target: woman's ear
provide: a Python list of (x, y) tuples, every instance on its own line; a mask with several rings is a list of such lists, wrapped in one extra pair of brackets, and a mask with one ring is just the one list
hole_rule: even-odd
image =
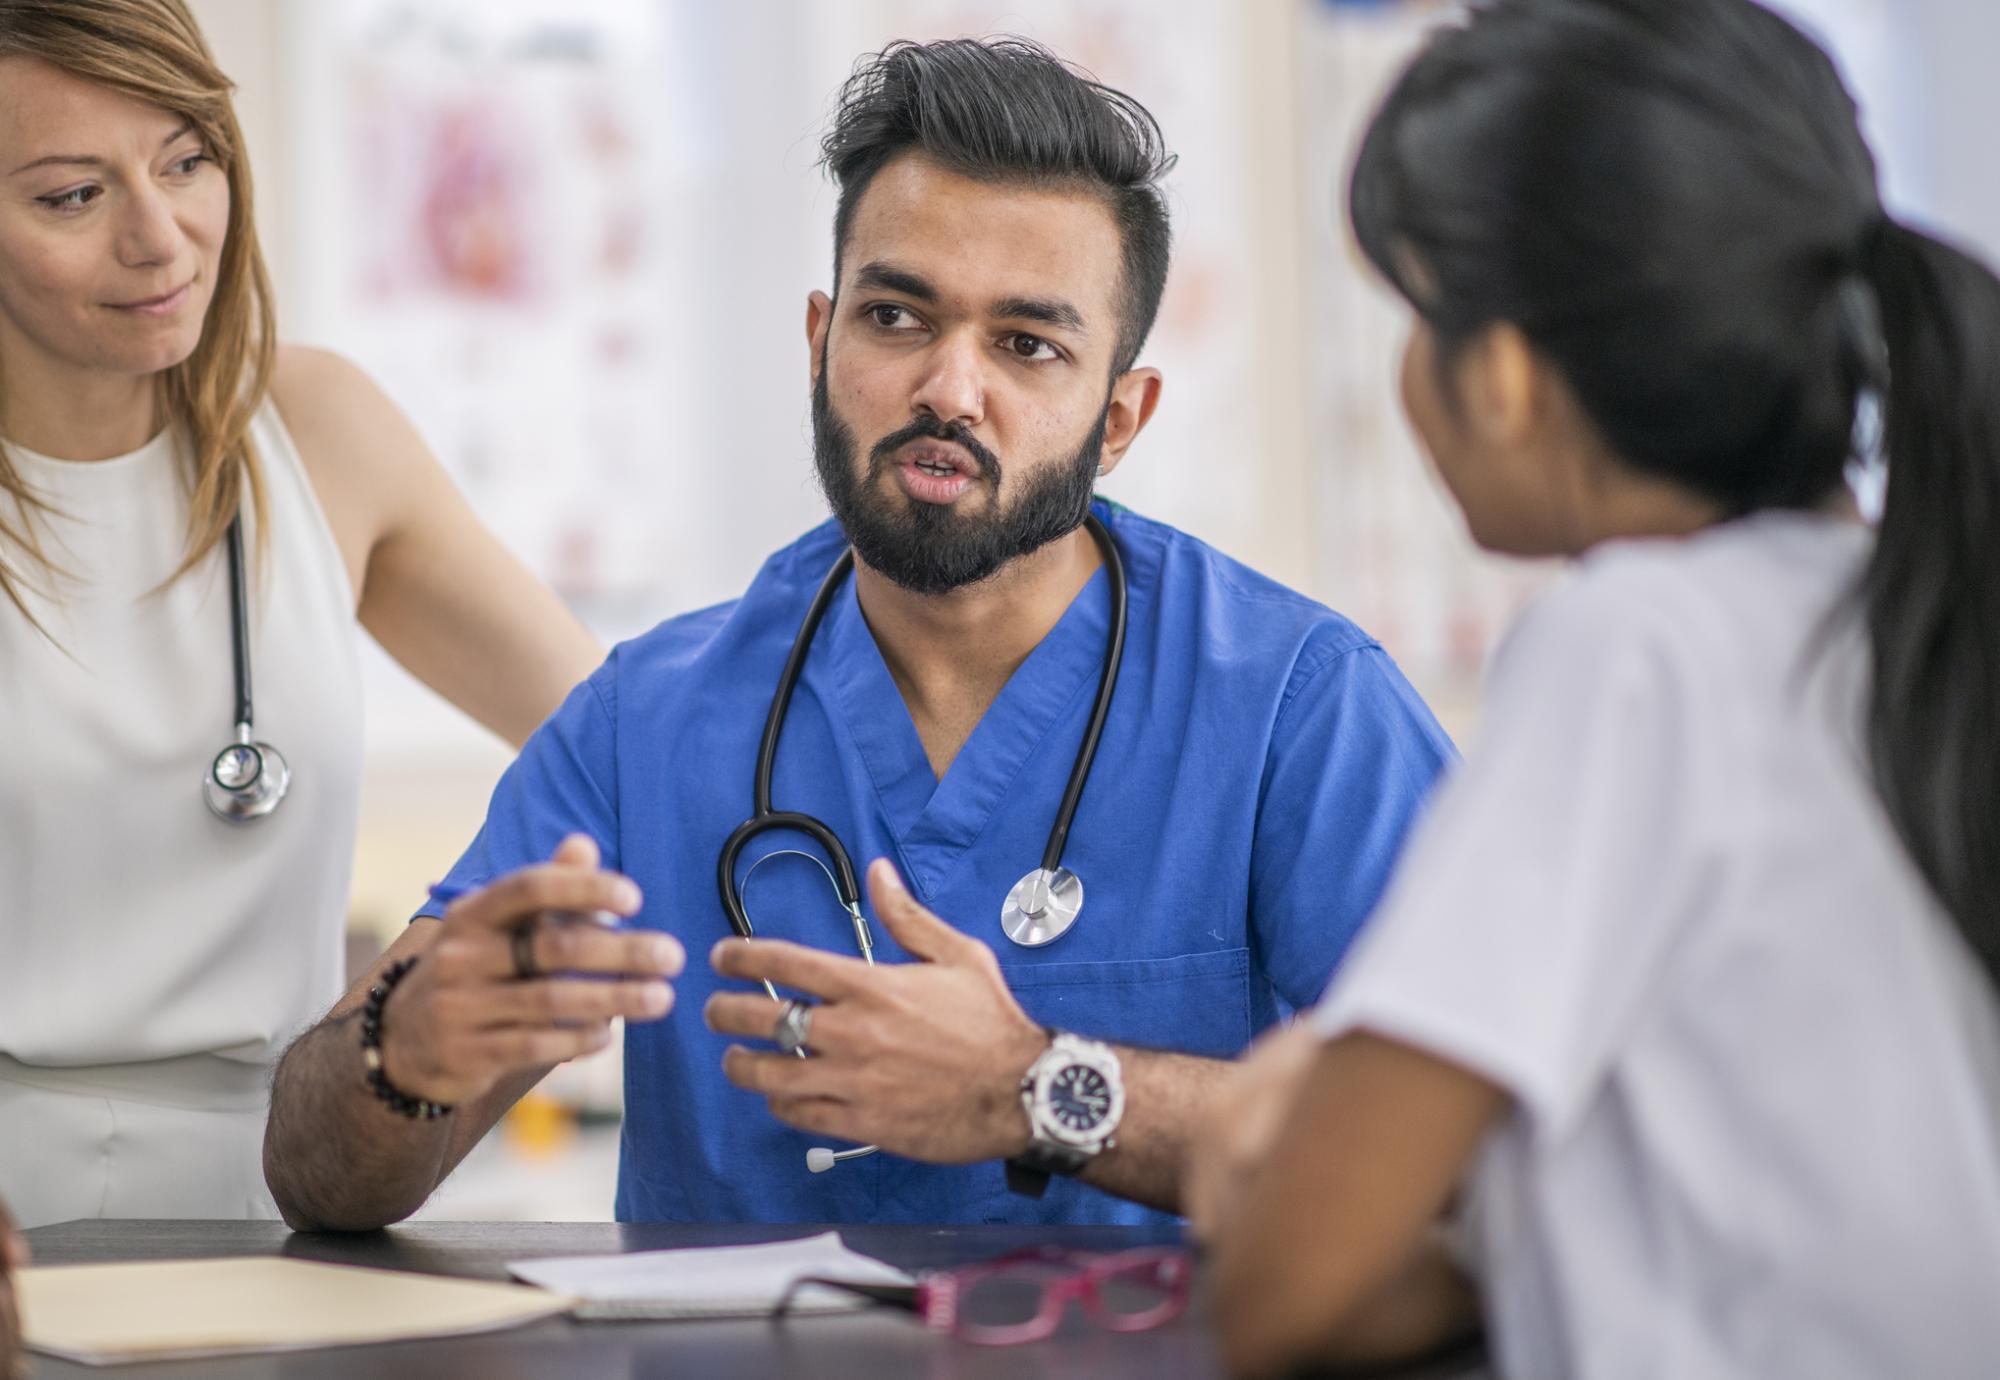
[(1459, 351), (1451, 367), (1465, 423), (1474, 428), (1483, 447), (1512, 451), (1533, 444), (1546, 419), (1546, 365), (1519, 327), (1503, 322), (1491, 325)]

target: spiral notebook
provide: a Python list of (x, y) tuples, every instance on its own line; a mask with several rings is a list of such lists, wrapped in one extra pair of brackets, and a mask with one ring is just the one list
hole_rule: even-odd
[[(758, 1317), (771, 1314), (794, 1281), (806, 1277), (829, 1278), (869, 1285), (914, 1286), (911, 1275), (847, 1247), (836, 1231), (817, 1236), (758, 1245), (665, 1250), (617, 1255), (549, 1258), (509, 1263), (509, 1272), (519, 1279), (576, 1300), (572, 1315), (586, 1320)], [(789, 1312), (822, 1314), (869, 1307), (869, 1300), (842, 1291), (807, 1285), (793, 1299)]]

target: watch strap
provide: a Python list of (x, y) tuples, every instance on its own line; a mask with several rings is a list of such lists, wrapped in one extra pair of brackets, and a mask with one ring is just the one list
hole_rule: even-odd
[(1073, 1175), (1081, 1171), (1093, 1157), (1081, 1152), (1060, 1149), (1040, 1144), (1032, 1144), (1019, 1155), (1005, 1161), (1006, 1182), (1009, 1189), (1017, 1194), (1037, 1198), (1043, 1197), (1053, 1174)]

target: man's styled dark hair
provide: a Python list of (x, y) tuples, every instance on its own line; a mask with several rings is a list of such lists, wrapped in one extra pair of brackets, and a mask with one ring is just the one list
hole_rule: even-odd
[(1134, 98), (1092, 80), (1040, 45), (1023, 38), (945, 40), (923, 44), (901, 40), (861, 60), (841, 89), (832, 126), (822, 141), (823, 162), (839, 188), (834, 230), (836, 285), (854, 209), (876, 173), (901, 154), (917, 151), (953, 173), (984, 181), (1067, 186), (1102, 196), (1114, 215), (1123, 247), (1120, 332), (1114, 358), (1114, 376), (1132, 367), (1157, 314), (1170, 260), (1170, 220), (1158, 183), (1174, 163), (1155, 118)]

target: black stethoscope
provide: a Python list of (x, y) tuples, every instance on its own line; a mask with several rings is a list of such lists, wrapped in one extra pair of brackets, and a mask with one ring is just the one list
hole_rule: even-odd
[[(763, 730), (755, 774), (754, 815), (731, 832), (719, 855), (717, 877), (721, 900), (734, 932), (745, 940), (755, 936), (736, 875), (736, 862), (747, 843), (767, 831), (789, 829), (803, 833), (819, 844), (834, 866), (830, 872), (817, 857), (796, 849), (777, 850), (752, 864), (742, 882), (773, 857), (802, 855), (826, 872), (853, 927), (857, 948), (866, 962), (874, 964), (872, 933), (860, 907), (860, 891), (853, 863), (835, 833), (821, 821), (805, 813), (774, 810), (772, 803), (772, 780), (776, 751), (791, 698), (818, 627), (840, 585), (853, 566), (853, 551), (845, 549), (820, 585), (789, 651)], [(1002, 906), (1001, 928), (1014, 943), (1034, 948), (1054, 941), (1074, 926), (1083, 902), (1081, 879), (1060, 864), (1065, 844), (1107, 719), (1122, 660), (1127, 618), (1126, 580), (1121, 557), (1107, 528), (1091, 513), (1084, 522), (1103, 553), (1111, 588), (1112, 622), (1096, 699), (1039, 867), (1013, 886)], [(842, 1162), (876, 1153), (879, 1147), (868, 1145), (837, 1152), (825, 1147), (811, 1147), (806, 1158), (808, 1170), (817, 1175)], [(768, 978), (762, 985), (774, 1001), (782, 1000)]]
[[(1001, 930), (1016, 944), (1035, 948), (1057, 940), (1074, 925), (1083, 904), (1083, 884), (1074, 872), (1062, 866), (1064, 847), (1099, 744), (1118, 679), (1126, 633), (1127, 603), (1125, 571), (1114, 539), (1094, 513), (1084, 523), (1102, 551), (1110, 582), (1112, 621), (1096, 698), (1039, 867), (1025, 875), (1009, 892), (1001, 908)], [(828, 876), (853, 926), (858, 950), (872, 963), (874, 942), (860, 905), (860, 889), (851, 859), (831, 828), (805, 813), (775, 810), (772, 805), (772, 778), (777, 747), (791, 698), (819, 624), (854, 560), (851, 548), (843, 552), (821, 584), (799, 630), (782, 671), (762, 735), (755, 775), (754, 814), (730, 834), (719, 855), (717, 877), (722, 903), (736, 935), (751, 939), (755, 933), (736, 876), (737, 859), (748, 842), (767, 831), (793, 829), (817, 842), (834, 865)], [(755, 868), (783, 852), (759, 860)]]
[(213, 757), (203, 781), (203, 797), (210, 811), (226, 821), (241, 822), (268, 816), (285, 797), (292, 779), (285, 758), (271, 744), (254, 740), (245, 571), (240, 517), (232, 520), (227, 533), (227, 558), (230, 581), (235, 693), (235, 740)]

